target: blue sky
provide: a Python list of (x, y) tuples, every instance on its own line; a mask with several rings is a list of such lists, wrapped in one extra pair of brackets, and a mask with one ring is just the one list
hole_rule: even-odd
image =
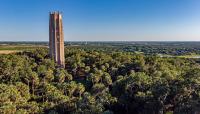
[(0, 41), (48, 41), (48, 21), (49, 11), (62, 11), (63, 15), (64, 31), (65, 41), (200, 41), (200, 0), (0, 0)]

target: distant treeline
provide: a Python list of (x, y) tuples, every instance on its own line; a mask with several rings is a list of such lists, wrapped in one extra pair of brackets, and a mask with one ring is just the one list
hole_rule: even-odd
[[(74, 42), (70, 41), (72, 42), (65, 42), (65, 46), (68, 48), (74, 48), (78, 49), (78, 48), (90, 51), (105, 51), (110, 52), (114, 51), (121, 52), (136, 52), (143, 53), (146, 55), (164, 54), (171, 55), (183, 55), (200, 54), (200, 42), (127, 42), (119, 42), (121, 41), (115, 42), (96, 42), (92, 41), (78, 42)], [(4, 50), (5, 48), (9, 50), (16, 49), (20, 49), (24, 47), (22, 46), (31, 46), (28, 48), (35, 48), (32, 46), (48, 46), (48, 42), (0, 42), (0, 50)], [(13, 48), (8, 46), (19, 46), (14, 48)]]

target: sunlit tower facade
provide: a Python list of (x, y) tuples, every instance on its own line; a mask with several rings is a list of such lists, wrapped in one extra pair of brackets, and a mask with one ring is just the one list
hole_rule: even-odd
[(64, 38), (63, 29), (62, 16), (60, 12), (50, 12), (49, 19), (49, 53), (51, 58), (54, 59), (57, 64), (61, 67), (65, 67), (65, 63), (64, 50)]

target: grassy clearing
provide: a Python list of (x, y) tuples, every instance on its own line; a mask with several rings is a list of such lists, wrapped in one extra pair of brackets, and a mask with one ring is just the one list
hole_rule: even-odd
[(20, 52), (33, 50), (39, 48), (47, 48), (47, 46), (41, 45), (0, 45), (0, 54), (8, 54)]
[(200, 58), (200, 55), (184, 55), (180, 56), (178, 56), (176, 57), (183, 58)]
[(6, 51), (4, 50), (11, 50), (9, 51), (14, 50), (22, 50), (20, 51), (32, 50), (38, 48), (47, 48), (47, 46), (39, 45), (0, 45), (0, 50)]
[(189, 55), (171, 55), (163, 54), (159, 54), (157, 55), (161, 57), (174, 58), (200, 58), (200, 55), (195, 54)]
[(0, 50), (0, 54), (9, 54), (14, 53), (21, 52), (23, 51), (17, 50)]

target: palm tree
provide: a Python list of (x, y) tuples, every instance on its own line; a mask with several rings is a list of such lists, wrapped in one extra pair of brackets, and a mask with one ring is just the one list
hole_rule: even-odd
[(85, 90), (85, 88), (83, 84), (79, 83), (78, 84), (76, 90), (79, 95), (79, 97), (80, 99), (82, 94)]

